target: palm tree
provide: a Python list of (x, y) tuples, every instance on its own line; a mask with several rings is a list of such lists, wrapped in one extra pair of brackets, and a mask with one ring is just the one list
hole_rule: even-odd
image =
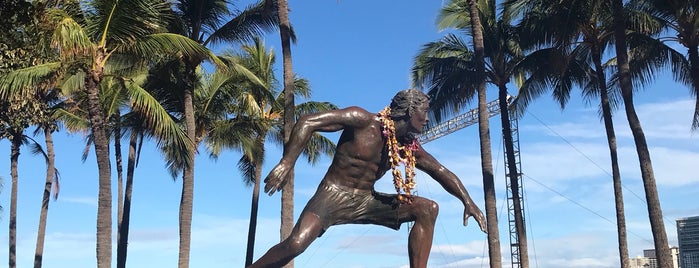
[(143, 57), (155, 55), (159, 53), (181, 53), (186, 56), (205, 58), (210, 57), (209, 51), (188, 39), (174, 34), (163, 33), (163, 22), (170, 7), (169, 3), (157, 0), (97, 0), (81, 3), (82, 12), (72, 13), (57, 8), (49, 11), (56, 24), (52, 43), (60, 53), (61, 61), (48, 63), (16, 71), (4, 77), (0, 83), (0, 97), (7, 96), (10, 92), (21, 90), (57, 74), (59, 68), (75, 70), (84, 74), (83, 88), (87, 99), (87, 108), (99, 173), (99, 190), (97, 224), (97, 263), (100, 268), (111, 266), (111, 199), (111, 166), (109, 158), (109, 141), (106, 133), (104, 113), (101, 109), (100, 96), (100, 88), (105, 75), (105, 66), (120, 59), (116, 55), (128, 55), (136, 57)]
[[(179, 144), (182, 149), (187, 147), (188, 137), (175, 119), (170, 115), (165, 103), (161, 103), (157, 92), (144, 88), (149, 74), (143, 67), (148, 63), (137, 61), (125, 61), (119, 66), (105, 65), (108, 75), (102, 83), (102, 109), (105, 115), (109, 115), (110, 125), (107, 132), (114, 140), (114, 151), (117, 168), (118, 178), (117, 257), (117, 267), (125, 267), (126, 263), (130, 217), (131, 197), (135, 169), (140, 147), (147, 136), (153, 137), (160, 146), (166, 142), (172, 144)], [(80, 86), (70, 82), (76, 80), (83, 80), (78, 76), (72, 76), (65, 80), (62, 85), (63, 92), (70, 96), (71, 101), (58, 110), (58, 116), (70, 132), (88, 133), (89, 125), (84, 105), (78, 105), (85, 102), (84, 96), (80, 90)], [(130, 135), (126, 179), (124, 186), (121, 158), (121, 142), (122, 132)], [(90, 132), (86, 137), (87, 141), (82, 158), (85, 162), (94, 139)], [(122, 114), (122, 110), (129, 111)]]
[[(250, 222), (248, 236), (248, 243), (245, 266), (252, 264), (257, 217), (257, 212), (264, 157), (264, 149), (265, 141), (271, 136), (270, 140), (279, 143), (283, 140), (283, 121), (285, 97), (283, 93), (279, 94), (274, 90), (278, 84), (273, 71), (273, 65), (275, 61), (275, 55), (272, 50), (267, 51), (263, 41), (256, 38), (253, 44), (243, 46), (243, 54), (234, 55), (238, 61), (263, 81), (264, 86), (250, 83), (237, 85), (243, 90), (237, 97), (237, 107), (245, 107), (235, 112), (236, 116), (233, 120), (239, 120), (257, 126), (252, 143), (239, 149), (244, 153), (237, 164), (244, 176), (246, 183), (253, 185)], [(334, 152), (334, 143), (319, 134), (314, 133), (303, 153), (307, 156), (310, 163), (315, 163), (319, 158), (321, 152), (331, 156)], [(221, 149), (235, 143), (229, 140), (233, 135), (227, 134), (233, 130), (226, 128), (214, 128), (206, 141), (214, 156), (218, 155)], [(336, 106), (325, 102), (305, 102), (296, 107), (295, 117), (308, 113), (336, 109)], [(296, 97), (310, 97), (310, 90), (308, 81), (297, 78), (294, 85)]]
[[(658, 0), (634, 0), (629, 2), (629, 9), (636, 12), (639, 16), (631, 16), (629, 27), (644, 30), (647, 34), (656, 36), (660, 35), (659, 40), (664, 44), (670, 42), (676, 43), (681, 45), (687, 49), (687, 53), (686, 58), (674, 59), (670, 62), (673, 66), (672, 70), (677, 81), (687, 85), (690, 89), (691, 94), (696, 98), (696, 101), (692, 124), (692, 129), (699, 128), (699, 84), (699, 29), (695, 26), (699, 21), (699, 17), (696, 13), (696, 9), (699, 8), (699, 4), (694, 1)], [(669, 59), (665, 57), (665, 62)], [(632, 57), (630, 60), (635, 61)]]
[(633, 88), (628, 56), (627, 52), (626, 31), (626, 16), (623, 9), (623, 4), (621, 0), (609, 0), (609, 4), (612, 11), (616, 52), (618, 68), (619, 83), (628, 123), (635, 141), (646, 197), (649, 216), (654, 240), (655, 250), (659, 267), (672, 267), (672, 256), (670, 252), (667, 236), (664, 225), (662, 211), (658, 195), (650, 154), (644, 133), (634, 107), (633, 98)]
[[(283, 73), (284, 113), (283, 121), (284, 123), (284, 143), (286, 144), (289, 140), (291, 132), (295, 123), (295, 119), (292, 113), (295, 109), (294, 90), (294, 77), (291, 50), (292, 32), (290, 21), (288, 16), (289, 10), (287, 0), (278, 0), (278, 8), (280, 35), (282, 47), (283, 61)], [(293, 207), (294, 195), (294, 174), (293, 170), (287, 176), (286, 183), (282, 188), (281, 206), (282, 206), (281, 220), (280, 241), (286, 239), (291, 233), (294, 223)], [(285, 267), (290, 268), (294, 268), (294, 262), (292, 259)]]
[[(222, 42), (232, 42), (249, 41), (255, 36), (260, 35), (263, 31), (276, 28), (277, 22), (276, 12), (272, 0), (265, 0), (255, 5), (250, 6), (238, 14), (233, 14), (229, 10), (229, 2), (222, 0), (212, 0), (196, 1), (180, 0), (175, 3), (181, 24), (177, 26), (184, 35), (204, 46)], [(193, 202), (194, 166), (183, 167), (182, 181), (183, 185), (180, 207), (180, 247), (178, 267), (185, 268), (189, 266), (189, 257), (191, 237), (191, 227)], [(194, 144), (194, 138), (199, 131), (196, 127), (195, 108), (193, 102), (195, 85), (197, 81), (196, 68), (203, 62), (201, 57), (184, 57), (183, 61), (185, 66), (183, 99), (184, 105), (184, 120), (187, 132)], [(190, 148), (187, 154), (193, 164), (196, 148)], [(232, 19), (224, 22), (222, 20), (229, 17)]]
[(496, 211), (497, 201), (495, 193), (489, 125), (489, 118), (487, 109), (484, 50), (483, 27), (480, 20), (479, 1), (473, 0), (467, 0), (471, 25), (474, 50), (475, 73), (477, 81), (479, 124), (479, 134), (481, 157), (481, 164), (483, 179), (485, 203), (488, 234), (489, 256), (489, 261), (490, 267), (501, 267), (502, 260), (501, 255), (499, 239), (499, 232), (497, 228), (497, 213)]
[[(56, 107), (54, 106), (45, 114), (47, 117), (41, 125), (37, 128), (36, 132), (43, 132), (46, 145), (46, 157), (47, 171), (45, 185), (43, 191), (41, 208), (37, 234), (37, 239), (34, 262), (34, 268), (41, 268), (43, 263), (43, 256), (44, 242), (46, 230), (49, 204), (51, 197), (51, 193), (53, 192), (54, 201), (58, 197), (59, 183), (58, 169), (55, 166), (55, 153), (52, 133), (57, 130), (57, 126), (55, 116)], [(58, 95), (57, 90), (53, 90), (41, 97), (43, 103), (51, 103), (57, 101)]]
[(8, 100), (0, 101), (0, 111), (2, 111), (0, 118), (0, 137), (9, 139), (11, 144), (10, 162), (11, 182), (9, 229), (9, 254), (8, 261), (11, 268), (16, 267), (16, 244), (18, 188), (18, 164), (21, 146), (28, 142), (29, 137), (24, 134), (25, 129), (32, 125), (43, 124), (42, 120), (47, 119), (45, 115), (46, 111), (45, 105), (30, 97), (19, 95), (15, 95)]
[[(33, 3), (25, 1), (6, 1), (2, 10), (11, 10), (15, 14), (0, 14), (3, 21), (1, 42), (6, 49), (0, 56), (3, 62), (0, 67), (0, 73), (30, 66), (35, 62), (46, 62), (56, 57), (56, 53), (48, 49), (50, 36), (50, 25), (47, 17), (44, 3)], [(46, 182), (43, 190), (42, 202), (37, 233), (37, 238), (34, 261), (34, 267), (38, 268), (42, 266), (45, 232), (47, 223), (48, 209), (51, 195), (54, 191), (54, 200), (58, 196), (58, 175), (55, 165), (55, 157), (52, 134), (57, 128), (53, 115), (54, 107), (42, 111), (42, 113), (31, 115), (35, 123), (39, 123), (34, 134), (44, 133), (46, 148), (45, 154), (39, 146), (34, 146), (33, 153), (43, 153), (47, 165)], [(33, 97), (32, 102), (43, 108), (54, 105), (59, 97), (59, 90), (43, 85)], [(56, 5), (60, 3), (49, 3), (45, 5)], [(6, 25), (10, 25), (11, 29), (4, 29)]]
[(614, 190), (620, 263), (622, 267), (629, 267), (628, 248), (622, 190), (615, 133), (613, 125), (612, 111), (618, 102), (610, 95), (605, 72), (611, 64), (603, 62), (603, 56), (613, 40), (611, 13), (605, 1), (565, 1), (557, 2), (513, 1), (512, 5), (520, 6), (519, 12), (527, 14), (522, 21), (521, 27), (529, 29), (534, 33), (534, 40), (529, 41), (534, 45), (553, 43), (554, 47), (543, 50), (539, 61), (530, 63), (530, 69), (540, 73), (544, 79), (534, 77), (528, 81), (536, 90), (527, 91), (519, 96), (519, 107), (525, 107), (528, 102), (548, 89), (552, 89), (554, 97), (563, 108), (567, 105), (573, 84), (579, 86), (586, 98), (600, 98), (599, 106), (606, 132), (612, 168), (613, 192)]
[[(30, 66), (36, 62), (44, 62), (44, 57), (50, 58), (51, 53), (44, 49), (46, 30), (46, 26), (41, 6), (25, 1), (7, 1), (2, 4), (2, 11), (9, 10), (10, 14), (0, 11), (2, 28), (0, 35), (0, 63), (0, 76), (5, 75), (9, 72)], [(37, 94), (24, 93), (20, 94), (9, 94), (0, 99), (0, 108), (3, 112), (0, 116), (0, 138), (8, 138), (11, 143), (11, 187), (9, 239), (9, 267), (16, 267), (16, 228), (18, 176), (17, 166), (21, 146), (29, 139), (24, 134), (24, 130), (31, 125), (39, 125), (48, 126), (50, 121), (46, 102), (42, 95), (51, 90), (43, 90), (47, 87), (44, 85), (35, 87)], [(39, 230), (37, 240), (37, 256), (43, 248), (43, 231), (46, 221), (45, 212), (48, 200), (46, 198), (46, 206), (42, 206), (42, 212), (39, 224)], [(51, 157), (47, 162), (47, 179), (49, 186), (52, 181), (53, 158)], [(47, 145), (51, 145), (50, 133), (46, 133)]]
[[(472, 38), (474, 49), (470, 50), (464, 41), (452, 34), (448, 35), (438, 42), (427, 44), (416, 58), (413, 73), (414, 84), (429, 84), (428, 94), (432, 97), (431, 103), (432, 117), (438, 121), (444, 116), (458, 111), (475, 96), (478, 96), (479, 121), (479, 133), (481, 153), (481, 165), (483, 178), (487, 224), (490, 267), (501, 267), (501, 255), (497, 222), (496, 202), (490, 143), (485, 83), (488, 75), (485, 65), (486, 50), (484, 46), (484, 32), (488, 32), (495, 39), (499, 38), (495, 15), (495, 1), (454, 0), (449, 2), (440, 12), (439, 23), (440, 28), (453, 27), (467, 32)], [(502, 81), (507, 81), (512, 74), (489, 73), (495, 75), (505, 75)], [(504, 64), (494, 57), (493, 64)], [(502, 57), (506, 55), (506, 51), (500, 51)], [(487, 21), (482, 24), (481, 19)], [(496, 71), (507, 71), (504, 69)]]

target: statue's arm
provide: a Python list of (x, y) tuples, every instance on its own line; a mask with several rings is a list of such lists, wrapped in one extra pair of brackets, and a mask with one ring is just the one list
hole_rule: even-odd
[(466, 225), (470, 216), (474, 217), (482, 231), (486, 232), (486, 223), (485, 218), (482, 212), (473, 201), (465, 187), (459, 178), (455, 174), (445, 167), (430, 154), (423, 149), (421, 145), (418, 145), (418, 149), (415, 153), (417, 164), (416, 162), (416, 167), (423, 171), (433, 178), (436, 181), (448, 192), (461, 200), (464, 206), (464, 220), (463, 224)]
[(356, 128), (364, 126), (374, 119), (374, 115), (361, 108), (355, 106), (346, 108), (305, 115), (301, 116), (295, 124), (290, 135), (289, 140), (285, 145), (283, 155), (280, 161), (270, 172), (264, 181), (266, 183), (265, 188), (265, 192), (271, 195), (282, 187), (287, 175), (292, 168), (314, 132), (334, 132), (348, 128)]

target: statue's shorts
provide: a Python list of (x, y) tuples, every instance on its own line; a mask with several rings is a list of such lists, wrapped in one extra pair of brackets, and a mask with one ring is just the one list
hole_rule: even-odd
[(399, 214), (400, 203), (397, 199), (397, 195), (365, 190), (346, 189), (336, 185), (323, 183), (318, 188), (314, 196), (309, 201), (304, 209), (303, 213), (312, 213), (317, 215), (321, 222), (323, 229), (319, 236), (323, 234), (329, 226), (344, 224), (373, 224), (385, 226), (396, 230), (400, 229), (401, 223), (406, 221), (405, 219), (401, 220)]

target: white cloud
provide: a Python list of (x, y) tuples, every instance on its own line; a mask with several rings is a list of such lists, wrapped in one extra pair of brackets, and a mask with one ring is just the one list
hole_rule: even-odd
[(94, 207), (97, 207), (97, 198), (93, 197), (73, 197), (67, 196), (69, 197), (61, 197), (55, 201), (59, 202), (63, 202), (79, 204), (86, 205)]

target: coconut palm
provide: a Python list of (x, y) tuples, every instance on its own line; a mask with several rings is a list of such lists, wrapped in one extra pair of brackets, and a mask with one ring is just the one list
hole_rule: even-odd
[[(428, 86), (428, 93), (431, 97), (431, 116), (438, 121), (444, 116), (457, 112), (476, 96), (478, 100), (479, 118), (479, 132), (486, 212), (490, 263), (491, 267), (501, 267), (501, 262), (494, 182), (490, 144), (488, 115), (486, 104), (485, 84), (490, 76), (492, 82), (499, 78), (504, 86), (513, 74), (509, 69), (486, 69), (485, 58), (494, 54), (487, 55), (489, 47), (484, 46), (484, 43), (494, 41), (491, 45), (497, 46), (505, 36), (501, 36), (504, 24), (498, 24), (495, 15), (495, 1), (452, 0), (439, 12), (439, 28), (451, 27), (466, 32), (472, 39), (474, 47), (472, 51), (464, 41), (454, 34), (449, 34), (440, 41), (427, 44), (416, 58), (413, 73), (414, 84)], [(491, 58), (492, 66), (507, 68), (506, 64), (513, 51), (499, 45), (506, 50), (499, 51), (498, 58)], [(506, 96), (506, 88), (502, 88)]]
[[(53, 134), (57, 129), (57, 123), (54, 115), (57, 107), (55, 105), (44, 114), (48, 117), (43, 120), (42, 124), (38, 126), (35, 132), (43, 132), (45, 140), (46, 148), (45, 156), (47, 167), (46, 178), (42, 196), (42, 202), (37, 233), (37, 238), (34, 261), (34, 268), (41, 268), (43, 263), (43, 253), (47, 222), (49, 203), (53, 192), (54, 201), (58, 197), (59, 181), (58, 169), (55, 166), (55, 154), (53, 138)], [(52, 90), (40, 97), (42, 103), (50, 104), (58, 101), (58, 90)]]
[[(294, 77), (291, 50), (291, 42), (293, 38), (291, 24), (288, 16), (289, 12), (288, 4), (287, 0), (277, 0), (279, 21), (280, 37), (282, 46), (283, 66), (283, 76), (284, 112), (283, 123), (284, 121), (284, 143), (288, 142), (295, 120), (292, 111), (295, 111), (294, 88)], [(285, 185), (282, 188), (281, 207), (282, 205), (281, 220), (280, 241), (286, 239), (291, 233), (294, 223), (294, 174), (292, 169), (287, 176)], [(292, 259), (285, 267), (290, 268), (294, 268), (294, 262)]]
[(19, 95), (15, 95), (9, 100), (0, 101), (0, 137), (9, 139), (11, 144), (10, 157), (11, 188), (10, 199), (9, 226), (9, 254), (8, 261), (11, 268), (16, 267), (16, 247), (17, 215), (17, 196), (19, 176), (18, 173), (18, 165), (21, 146), (28, 143), (28, 137), (24, 133), (29, 126), (34, 125), (41, 124), (45, 118), (46, 109), (44, 105), (33, 98)]
[[(675, 80), (686, 85), (690, 88), (690, 93), (696, 98), (696, 102), (692, 125), (692, 129), (699, 129), (699, 30), (696, 26), (699, 21), (699, 15), (695, 12), (699, 8), (699, 4), (695, 1), (660, 0), (635, 0), (629, 2), (629, 9), (633, 11), (635, 16), (630, 17), (630, 25), (628, 26), (637, 30), (643, 30), (647, 33), (658, 37), (662, 44), (673, 43), (678, 44), (687, 49), (686, 58), (676, 59), (672, 59), (671, 64)], [(633, 57), (629, 59), (635, 61)], [(656, 52), (651, 54), (660, 54)]]
[[(239, 168), (243, 174), (245, 182), (253, 185), (251, 212), (246, 259), (246, 266), (252, 264), (257, 216), (257, 212), (264, 156), (264, 149), (265, 141), (269, 140), (279, 144), (283, 139), (283, 121), (285, 97), (283, 93), (279, 93), (275, 88), (279, 85), (274, 75), (273, 65), (275, 61), (275, 55), (272, 50), (267, 51), (263, 41), (257, 38), (253, 44), (243, 46), (243, 51), (235, 56), (240, 63), (254, 73), (263, 81), (264, 86), (258, 84), (242, 83), (236, 86), (242, 89), (236, 98), (237, 107), (244, 107), (235, 111), (236, 117), (232, 119), (257, 125), (252, 144), (239, 148), (243, 153), (238, 163)], [(334, 143), (321, 135), (315, 133), (303, 152), (311, 164), (317, 162), (321, 153), (332, 155), (334, 151)], [(211, 150), (213, 155), (217, 156), (223, 148), (230, 148), (230, 137), (236, 136), (228, 134), (232, 129), (222, 127), (213, 129), (206, 143)], [(336, 106), (325, 102), (305, 102), (296, 107), (295, 117), (308, 113), (323, 111), (337, 108)], [(310, 90), (308, 81), (297, 78), (295, 84), (295, 94), (299, 97), (310, 98)]]
[[(512, 5), (521, 7), (519, 11), (527, 14), (522, 21), (521, 27), (529, 29), (536, 33), (532, 43), (553, 43), (554, 47), (544, 50), (543, 61), (533, 62), (530, 70), (535, 69), (547, 78), (527, 81), (537, 90), (531, 90), (520, 95), (520, 106), (526, 106), (529, 101), (550, 89), (554, 97), (564, 109), (569, 99), (572, 87), (576, 85), (581, 88), (583, 96), (588, 99), (599, 98), (599, 108), (605, 127), (610, 154), (617, 223), (620, 263), (622, 267), (629, 267), (628, 248), (623, 200), (616, 142), (612, 114), (617, 102), (609, 92), (606, 72), (611, 64), (603, 62), (606, 48), (610, 46), (613, 40), (612, 32), (611, 13), (605, 1), (564, 1), (558, 2), (512, 1)], [(573, 17), (568, 14), (578, 14)]]
[(108, 153), (109, 142), (105, 127), (105, 118), (100, 101), (100, 88), (105, 76), (105, 66), (124, 58), (116, 55), (128, 55), (132, 57), (147, 57), (161, 53), (175, 54), (180, 53), (184, 56), (204, 58), (212, 58), (210, 52), (196, 43), (180, 35), (164, 33), (163, 20), (170, 9), (170, 3), (157, 0), (97, 0), (80, 3), (81, 12), (75, 13), (60, 9), (54, 9), (49, 11), (56, 24), (52, 43), (60, 53), (60, 61), (43, 64), (12, 72), (0, 81), (0, 97), (5, 97), (15, 91), (26, 89), (28, 85), (34, 85), (55, 75), (62, 69), (84, 74), (83, 89), (87, 98), (87, 108), (99, 173), (99, 190), (97, 224), (97, 263), (99, 268), (111, 266), (111, 199), (111, 166)]
[[(180, 24), (175, 26), (182, 34), (199, 43), (206, 46), (223, 42), (233, 42), (250, 41), (255, 36), (261, 35), (264, 31), (276, 28), (277, 22), (276, 9), (272, 0), (265, 0), (250, 6), (238, 13), (234, 13), (229, 9), (230, 3), (224, 0), (205, 0), (201, 1), (181, 0), (175, 2), (176, 10)], [(178, 267), (185, 268), (189, 266), (189, 257), (191, 237), (191, 228), (193, 200), (194, 172), (194, 166), (182, 168), (182, 195), (180, 207), (180, 247)], [(188, 135), (192, 138), (197, 135), (196, 123), (194, 101), (194, 91), (197, 81), (196, 69), (202, 62), (202, 57), (183, 57), (184, 69), (182, 98), (184, 106), (184, 121)], [(196, 148), (190, 148), (186, 155), (192, 160), (196, 153)]]
[(488, 234), (489, 258), (490, 267), (501, 267), (502, 260), (501, 255), (499, 239), (499, 232), (497, 228), (497, 213), (496, 209), (497, 203), (494, 186), (494, 180), (489, 125), (489, 118), (487, 106), (486, 91), (485, 63), (483, 29), (480, 18), (479, 6), (484, 5), (489, 0), (467, 0), (469, 11), (473, 40), (476, 83), (479, 116), (478, 120), (479, 126), (479, 136), (481, 156), (481, 166), (483, 178), (484, 192)]
[(623, 4), (621, 0), (609, 0), (608, 2), (612, 11), (613, 24), (618, 71), (619, 83), (628, 123), (635, 141), (646, 197), (647, 204), (651, 227), (653, 235), (656, 255), (659, 267), (672, 267), (672, 256), (669, 249), (667, 236), (664, 225), (662, 211), (658, 195), (650, 154), (645, 136), (639, 119), (635, 110), (633, 99), (633, 90), (632, 77), (629, 65), (629, 58), (627, 53), (626, 30), (626, 15), (623, 9)]
[[(51, 186), (54, 180), (53, 151), (51, 138), (52, 126), (46, 97), (51, 90), (45, 85), (35, 88), (37, 93), (32, 95), (28, 93), (8, 95), (0, 101), (0, 108), (3, 112), (0, 116), (0, 137), (9, 139), (11, 144), (11, 188), (9, 241), (9, 267), (16, 267), (16, 242), (17, 186), (19, 180), (17, 171), (18, 159), (21, 147), (28, 140), (23, 131), (31, 125), (38, 125), (37, 130), (44, 129), (47, 144), (50, 155), (46, 155), (47, 159), (47, 184), (50, 196)], [(28, 67), (38, 62), (45, 62), (45, 58), (49, 58), (53, 55), (45, 49), (45, 38), (47, 26), (43, 17), (44, 12), (40, 5), (25, 1), (5, 1), (2, 5), (1, 17), (0, 46), (0, 76), (15, 70)], [(49, 198), (46, 197), (42, 206), (37, 237), (37, 250), (35, 256), (35, 267), (38, 259), (39, 266), (43, 248), (43, 242)], [(7, 10), (11, 13), (2, 12)]]
[[(109, 74), (102, 83), (102, 110), (109, 119), (108, 136), (114, 140), (114, 151), (116, 162), (118, 191), (117, 255), (117, 267), (125, 267), (126, 263), (130, 217), (131, 197), (135, 169), (140, 150), (138, 150), (146, 138), (154, 138), (157, 144), (180, 144), (180, 148), (187, 148), (188, 137), (170, 112), (158, 98), (158, 92), (152, 92), (144, 87), (149, 75), (144, 67), (146, 62), (125, 60), (118, 66), (105, 65), (105, 73)], [(87, 142), (82, 157), (84, 162), (87, 158), (88, 154), (94, 140), (92, 133), (89, 133), (89, 123), (84, 105), (84, 95), (73, 81), (83, 79), (79, 76), (71, 76), (62, 84), (64, 92), (71, 96), (71, 102), (58, 111), (59, 117), (70, 132), (88, 133), (86, 137)], [(126, 180), (123, 179), (121, 136), (126, 133), (129, 137)]]

